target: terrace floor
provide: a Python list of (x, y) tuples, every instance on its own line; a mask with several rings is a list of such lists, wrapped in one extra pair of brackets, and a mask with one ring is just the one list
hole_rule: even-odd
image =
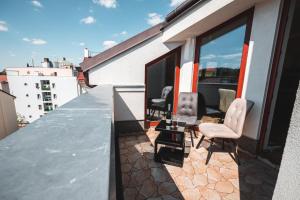
[[(199, 149), (192, 148), (190, 154), (184, 160), (184, 164), (182, 168), (158, 163), (153, 160), (153, 147), (154, 141), (158, 134), (153, 128), (144, 134), (119, 137), (120, 158), (122, 175), (123, 194), (125, 200), (142, 199), (202, 199), (210, 200), (229, 199), (227, 200), (240, 199), (244, 200), (253, 199), (271, 199), (272, 197), (278, 171), (272, 168), (260, 161), (240, 152), (241, 166), (237, 165), (227, 152), (214, 152), (207, 166), (205, 163), (208, 143), (205, 141)], [(231, 148), (228, 143), (227, 150)], [(199, 136), (195, 143), (198, 144)]]

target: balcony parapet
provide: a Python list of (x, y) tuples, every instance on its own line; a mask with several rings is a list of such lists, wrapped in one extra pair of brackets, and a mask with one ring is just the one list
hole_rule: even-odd
[(38, 120), (21, 129), (0, 141), (0, 199), (26, 199), (37, 200), (70, 199), (74, 200), (85, 199), (93, 200), (104, 199), (116, 199), (115, 182), (115, 137), (113, 125), (113, 86), (98, 86)]

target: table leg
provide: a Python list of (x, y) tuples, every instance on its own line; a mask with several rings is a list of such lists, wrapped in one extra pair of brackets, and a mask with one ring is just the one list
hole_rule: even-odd
[(158, 161), (157, 148), (157, 143), (155, 140), (154, 154), (154, 159), (157, 163)]

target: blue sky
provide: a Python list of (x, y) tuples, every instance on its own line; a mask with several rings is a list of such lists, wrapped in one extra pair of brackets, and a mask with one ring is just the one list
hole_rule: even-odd
[(37, 0), (1, 0), (0, 5), (0, 71), (5, 67), (23, 67), (33, 59), (35, 65), (39, 65), (44, 57), (48, 57), (52, 60), (56, 60), (65, 57), (72, 62), (76, 64), (80, 63), (83, 56), (83, 48), (87, 47), (94, 52), (100, 52), (162, 21), (165, 16), (184, 0)]
[(245, 35), (246, 25), (243, 25), (238, 27), (215, 38), (208, 37), (210, 41), (204, 44), (200, 47), (200, 64), (201, 68), (208, 68), (215, 67), (213, 68), (219, 67), (234, 68), (232, 69), (240, 68), (240, 65), (244, 40)]

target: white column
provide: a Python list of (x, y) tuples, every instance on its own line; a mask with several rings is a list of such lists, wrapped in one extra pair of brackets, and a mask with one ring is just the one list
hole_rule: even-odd
[(179, 92), (191, 92), (192, 90), (192, 85), (193, 79), (192, 81), (193, 76), (194, 58), (195, 48), (196, 38), (188, 38), (182, 48), (181, 55), (181, 62), (180, 75)]

